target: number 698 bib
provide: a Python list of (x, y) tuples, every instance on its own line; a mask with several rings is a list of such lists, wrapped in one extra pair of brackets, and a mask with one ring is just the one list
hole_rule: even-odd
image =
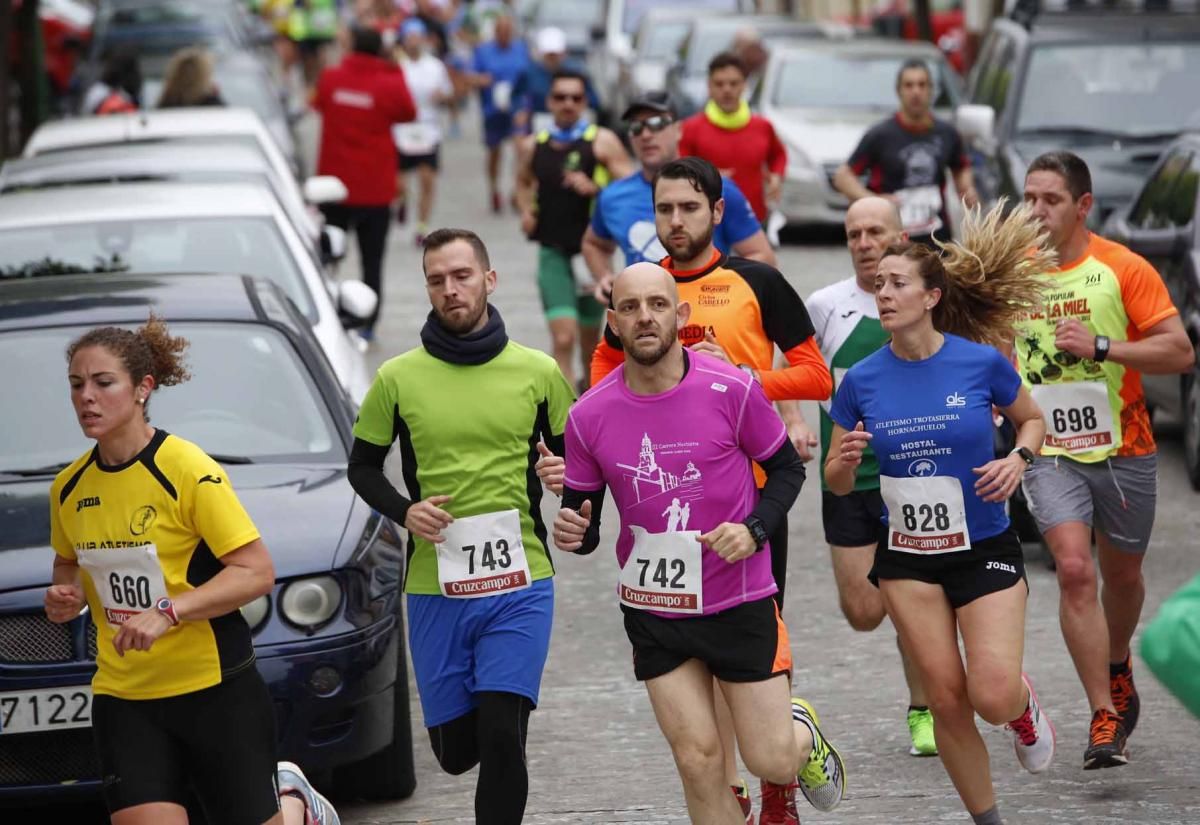
[(149, 544), (138, 547), (82, 550), (77, 555), (79, 565), (88, 573), (104, 609), (105, 619), (111, 627), (117, 628), (137, 614), (153, 607), (157, 600), (167, 595), (163, 573), (159, 562), (155, 545)]
[(439, 581), (443, 595), (452, 598), (479, 598), (524, 589), (531, 586), (531, 576), (522, 540), (518, 510), (509, 510), (456, 519), (441, 531), (446, 541), (434, 545), (437, 553)]
[(630, 529), (634, 537), (634, 545), (620, 573), (619, 582), (619, 595), (622, 603), (635, 609), (694, 614), (703, 613), (702, 544), (697, 540), (700, 531), (681, 531), (658, 533), (649, 533), (643, 528), (631, 525)]
[(888, 549), (922, 555), (941, 554), (968, 550), (971, 546), (966, 520), (962, 486), (957, 478), (944, 476), (902, 478), (881, 475), (881, 494), (888, 511)]
[(1045, 442), (1046, 447), (1061, 448), (1072, 454), (1110, 448), (1116, 443), (1116, 432), (1106, 383), (1094, 381), (1079, 381), (1059, 384), (1037, 385), (1032, 388), (1033, 398), (1044, 411), (1047, 427)]

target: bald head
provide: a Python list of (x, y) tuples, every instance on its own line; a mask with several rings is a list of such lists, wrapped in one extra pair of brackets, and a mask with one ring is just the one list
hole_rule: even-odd
[(865, 290), (872, 292), (878, 263), (884, 251), (889, 245), (906, 239), (898, 206), (890, 200), (877, 196), (870, 196), (853, 201), (846, 213), (845, 226), (848, 247), (859, 285)]
[(647, 291), (657, 291), (656, 287), (666, 292), (672, 299), (674, 303), (678, 304), (678, 292), (674, 277), (667, 270), (655, 263), (643, 261), (627, 267), (614, 279), (612, 292), (614, 307), (622, 293), (641, 293)]
[(609, 325), (621, 341), (627, 360), (646, 367), (654, 366), (678, 345), (678, 330), (688, 319), (691, 307), (685, 302), (680, 304), (675, 279), (668, 271), (654, 263), (640, 262), (625, 268), (614, 280), (612, 295), (612, 307), (608, 312)]

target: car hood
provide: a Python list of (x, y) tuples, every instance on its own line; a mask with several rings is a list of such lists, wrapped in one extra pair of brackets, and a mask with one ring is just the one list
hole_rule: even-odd
[(771, 109), (768, 116), (781, 139), (789, 145), (798, 147), (816, 164), (840, 164), (848, 158), (867, 129), (888, 115), (885, 111), (873, 109), (793, 108)]
[[(1106, 216), (1112, 210), (1130, 202), (1141, 188), (1148, 174), (1164, 148), (1170, 143), (1169, 139), (1152, 142), (1121, 143), (1108, 140), (1101, 142), (1072, 141), (1072, 151), (1086, 162), (1091, 173), (1094, 197)], [(1020, 138), (1015, 140), (1013, 146), (1023, 163), (1027, 165), (1042, 153), (1062, 148), (1062, 140)]]
[[(348, 555), (338, 550), (344, 541), (357, 541), (358, 535), (346, 535), (346, 526), (356, 497), (347, 479), (344, 465), (259, 464), (226, 466), (226, 470), (242, 504), (258, 528), (273, 558), (278, 579), (329, 570)], [(53, 553), (49, 543), (49, 477), (0, 484), (0, 592), (49, 585)]]

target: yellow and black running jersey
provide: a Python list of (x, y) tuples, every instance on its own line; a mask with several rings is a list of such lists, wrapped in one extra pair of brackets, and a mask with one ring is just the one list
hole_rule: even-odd
[(126, 699), (153, 699), (183, 694), (209, 687), (255, 663), (249, 628), (238, 610), (210, 620), (185, 621), (167, 631), (148, 651), (128, 651), (121, 658), (111, 643), (122, 622), (153, 605), (160, 596), (174, 597), (202, 585), (223, 569), (219, 558), (259, 538), (258, 531), (240, 503), (220, 465), (192, 443), (157, 429), (149, 444), (129, 462), (115, 467), (101, 464), (97, 448), (79, 458), (55, 477), (50, 493), (52, 547), (62, 557), (79, 562), (89, 609), (98, 630), (97, 672), (92, 690)]

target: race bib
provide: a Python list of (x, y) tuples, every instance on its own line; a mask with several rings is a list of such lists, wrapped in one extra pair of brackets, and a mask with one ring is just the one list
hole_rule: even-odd
[(493, 84), (491, 98), (493, 104), (498, 111), (503, 112), (507, 112), (511, 108), (513, 84), (507, 81), (500, 81)]
[(634, 546), (619, 576), (619, 593), (622, 604), (638, 609), (679, 613), (700, 614), (703, 610), (702, 544), (697, 540), (700, 531), (679, 531), (649, 534), (644, 528), (630, 525), (630, 529), (634, 537)]
[(77, 555), (78, 563), (88, 574), (103, 606), (106, 622), (115, 629), (137, 614), (153, 607), (159, 599), (167, 596), (164, 577), (154, 544), (131, 548), (108, 548), (80, 551)]
[(435, 128), (428, 124), (417, 122), (411, 122), (393, 126), (393, 134), (397, 147), (402, 154), (413, 156), (432, 154), (437, 147), (438, 137)]
[(522, 540), (518, 510), (512, 509), (504, 511), (457, 519), (441, 531), (446, 541), (434, 545), (437, 553), (439, 581), (443, 595), (452, 598), (478, 598), (525, 589), (531, 586), (531, 576)]
[(898, 190), (894, 193), (899, 201), (899, 207), (903, 228), (911, 235), (923, 235), (930, 234), (943, 226), (941, 218), (942, 200), (941, 188), (935, 184)]
[(881, 479), (881, 493), (888, 512), (888, 549), (922, 555), (930, 555), (965, 551), (971, 548), (961, 484), (957, 478), (946, 476), (900, 478), (883, 475)]
[(1113, 447), (1117, 440), (1115, 427), (1110, 405), (1107, 384), (1091, 380), (1058, 384), (1032, 386), (1032, 396), (1044, 412), (1047, 430), (1045, 446), (1063, 449), (1070, 453), (1086, 452)]

